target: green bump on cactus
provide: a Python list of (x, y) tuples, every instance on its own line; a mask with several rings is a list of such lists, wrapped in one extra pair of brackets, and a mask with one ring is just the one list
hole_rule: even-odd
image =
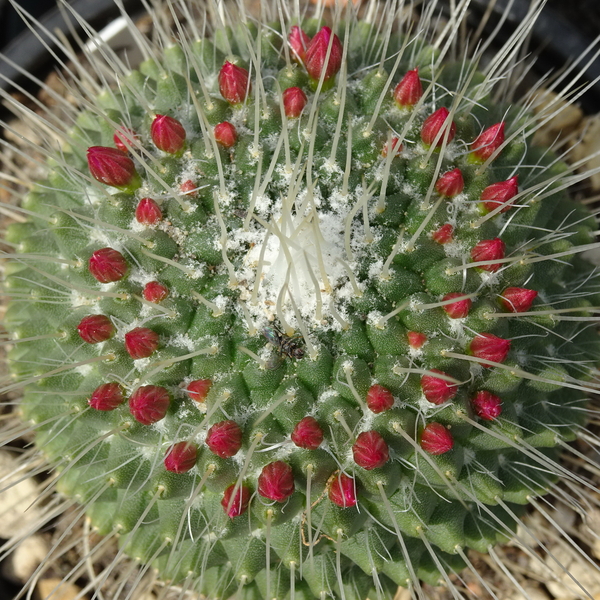
[(449, 575), (469, 566), (468, 549), (485, 551), (514, 534), (524, 505), (570, 475), (557, 463), (559, 453), (586, 423), (585, 399), (600, 349), (589, 315), (598, 310), (599, 272), (580, 255), (594, 243), (595, 219), (563, 193), (571, 174), (553, 152), (531, 143), (536, 121), (526, 109), (498, 100), (496, 83), (506, 75), (500, 61), (479, 74), (476, 60), (454, 63), (449, 45), (403, 30), (402, 11), (387, 7), (381, 20), (360, 20), (349, 5), (344, 21), (286, 20), (282, 9), (273, 23), (258, 25), (246, 18), (213, 29), (204, 40), (181, 39), (122, 77), (118, 87), (82, 101), (86, 108), (76, 118), (46, 181), (35, 186), (24, 201), (26, 221), (11, 225), (6, 238), (23, 254), (6, 267), (5, 289), (13, 296), (4, 321), (18, 342), (9, 353), (11, 368), (24, 390), (22, 416), (35, 425), (37, 446), (59, 470), (59, 490), (84, 502), (93, 528), (117, 535), (124, 552), (155, 567), (164, 579), (211, 597), (250, 600), (391, 598), (398, 583), (422, 598), (421, 582), (451, 585)]

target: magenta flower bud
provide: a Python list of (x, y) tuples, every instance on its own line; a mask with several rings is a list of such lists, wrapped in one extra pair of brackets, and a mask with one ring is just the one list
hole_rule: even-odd
[(145, 300), (149, 302), (158, 303), (162, 301), (167, 298), (169, 294), (169, 290), (166, 286), (162, 284), (157, 281), (151, 281), (146, 284), (143, 289), (142, 294)]
[(508, 202), (518, 193), (518, 176), (515, 175), (508, 180), (492, 184), (486, 187), (481, 194), (480, 199), (486, 211), (490, 212), (502, 205), (500, 212), (503, 213), (509, 210), (513, 204)]
[(222, 458), (228, 458), (234, 456), (240, 449), (242, 445), (242, 437), (243, 433), (241, 427), (234, 421), (230, 420), (226, 420), (215, 424), (207, 431), (206, 444), (213, 453)]
[(394, 404), (394, 397), (391, 391), (385, 387), (379, 384), (374, 384), (368, 390), (366, 398), (366, 402), (369, 409), (373, 412), (377, 414), (391, 409)]
[[(453, 319), (464, 318), (467, 316), (472, 305), (472, 300), (468, 298), (463, 298), (463, 299), (453, 303), (447, 304), (442, 307), (448, 316)], [(463, 297), (465, 295), (458, 292), (456, 293), (451, 293), (447, 294), (443, 297), (443, 301), (449, 300), (453, 298)]]
[[(476, 357), (481, 359), (498, 363), (502, 363), (506, 358), (510, 350), (511, 344), (510, 340), (507, 340), (488, 333), (479, 333), (471, 342), (469, 348), (471, 354)], [(494, 365), (482, 364), (486, 368), (490, 368)]]
[(355, 480), (344, 473), (339, 473), (329, 480), (328, 496), (331, 502), (342, 508), (352, 507), (356, 505), (358, 500), (357, 499)]
[(135, 419), (142, 424), (149, 425), (159, 421), (164, 418), (168, 410), (170, 403), (170, 397), (166, 388), (160, 386), (148, 385), (139, 387), (132, 395), (129, 400), (129, 404), (130, 412)]
[(499, 417), (502, 411), (502, 402), (500, 398), (487, 391), (479, 391), (472, 400), (472, 406), (475, 413), (481, 419), (490, 421)]
[(301, 88), (297, 87), (291, 87), (284, 90), (282, 96), (284, 111), (287, 118), (298, 118), (302, 113), (307, 103), (307, 96)]
[(441, 176), (436, 183), (435, 186), (436, 191), (441, 195), (446, 197), (451, 198), (461, 193), (464, 188), (464, 181), (461, 170), (458, 167)]
[[(313, 81), (318, 81), (324, 72), (324, 81), (326, 82), (336, 75), (341, 68), (343, 49), (342, 45), (337, 35), (333, 34), (329, 27), (323, 27), (313, 38), (310, 42), (307, 49), (304, 62), (309, 76)], [(327, 52), (331, 42), (331, 48), (328, 61), (325, 63)]]
[(152, 198), (142, 198), (137, 205), (135, 213), (136, 220), (140, 223), (146, 225), (153, 225), (159, 222), (162, 218), (162, 212), (160, 207)]
[(114, 133), (113, 138), (116, 147), (120, 150), (125, 153), (129, 152), (129, 148), (134, 147), (138, 136), (132, 129), (122, 126)]
[(111, 320), (107, 316), (100, 314), (94, 314), (83, 318), (77, 327), (78, 333), (82, 340), (90, 344), (94, 344), (103, 342), (111, 338), (115, 332), (115, 328)]
[(218, 124), (214, 127), (214, 131), (215, 139), (219, 144), (226, 148), (230, 148), (234, 146), (237, 140), (237, 132), (235, 126), (228, 122), (225, 121)]
[(449, 112), (447, 108), (441, 107), (428, 117), (423, 124), (421, 132), (421, 139), (426, 146), (431, 146), (434, 142), (440, 131), (444, 131), (437, 140), (436, 147), (441, 147), (445, 139), (447, 144), (450, 143), (454, 137), (456, 132), (456, 126), (453, 121), (449, 121)]
[(250, 90), (249, 78), (249, 74), (247, 70), (228, 61), (227, 60), (220, 70), (218, 77), (220, 92), (224, 99), (233, 105), (240, 105), (245, 101)]
[(504, 130), (505, 126), (505, 122), (500, 122), (483, 131), (474, 141), (472, 145), (473, 149), (470, 154), (469, 161), (476, 163), (483, 163), (488, 160), (505, 141)]
[(537, 296), (538, 292), (534, 290), (524, 288), (512, 287), (504, 289), (500, 298), (500, 303), (507, 311), (515, 313), (526, 312), (529, 310), (534, 300)]
[(196, 444), (189, 442), (183, 441), (173, 444), (167, 451), (164, 460), (164, 465), (167, 471), (179, 474), (188, 472), (190, 470), (195, 466), (198, 453), (198, 447)]
[(166, 115), (156, 115), (151, 125), (150, 132), (152, 140), (157, 148), (169, 154), (178, 154), (183, 150), (186, 138), (186, 132), (183, 126), (178, 120)]
[(208, 379), (201, 379), (190, 382), (186, 388), (191, 398), (195, 401), (200, 403), (204, 402), (212, 386), (212, 380)]
[(306, 449), (313, 450), (319, 447), (323, 441), (324, 435), (322, 428), (314, 417), (306, 416), (297, 423), (291, 435), (292, 442), (298, 447)]
[(94, 409), (102, 411), (110, 411), (115, 409), (123, 403), (125, 399), (121, 385), (115, 382), (103, 384), (96, 388), (87, 403)]
[(409, 107), (415, 105), (422, 96), (423, 92), (421, 81), (418, 74), (418, 67), (413, 70), (409, 70), (395, 88), (393, 94), (394, 100), (399, 107)]
[(191, 180), (187, 180), (180, 184), (180, 190), (183, 194), (192, 197), (197, 197), (198, 186)]
[(424, 333), (412, 331), (409, 331), (407, 334), (408, 342), (409, 346), (414, 349), (419, 349), (427, 342), (428, 338)]
[(143, 327), (138, 327), (133, 329), (125, 334), (125, 348), (133, 360), (150, 357), (158, 348), (159, 342), (159, 335), (151, 329)]
[[(429, 374), (421, 376), (421, 388), (426, 399), (430, 402), (436, 405), (440, 405), (452, 399), (456, 396), (458, 388), (457, 384), (447, 380)], [(431, 372), (443, 375), (448, 375), (445, 373), (436, 369), (430, 369)]]
[(289, 44), (292, 51), (292, 57), (298, 62), (302, 64), (305, 60), (306, 50), (310, 42), (310, 38), (299, 26), (292, 26), (290, 32), (288, 39)]
[(97, 146), (88, 147), (87, 154), (88, 166), (91, 174), (96, 180), (106, 185), (120, 188), (127, 187), (134, 183), (137, 175), (133, 161), (125, 152), (116, 148)]
[(263, 469), (258, 479), (258, 493), (262, 496), (268, 499), (279, 502), (283, 502), (292, 495), (295, 489), (294, 479), (292, 469), (290, 465), (282, 461), (276, 461), (266, 465)]
[[(501, 261), (505, 256), (505, 243), (499, 238), (495, 238), (490, 240), (483, 240), (477, 243), (471, 251), (471, 258), (473, 262), (494, 261)], [(479, 268), (492, 273), (498, 271), (502, 263), (492, 264), (479, 266)]]
[(433, 455), (440, 455), (452, 450), (454, 443), (453, 438), (449, 430), (440, 423), (433, 422), (427, 424), (421, 434), (420, 444), (423, 450)]
[(369, 431), (359, 434), (352, 448), (353, 456), (355, 463), (366, 470), (371, 470), (383, 466), (389, 459), (389, 449), (387, 444), (381, 435), (376, 431)]
[(251, 492), (247, 485), (243, 485), (239, 486), (236, 491), (236, 484), (232, 484), (224, 492), (221, 504), (225, 512), (231, 519), (242, 515), (247, 511), (251, 496)]
[(126, 275), (128, 268), (127, 262), (121, 253), (114, 249), (107, 247), (94, 252), (88, 262), (88, 268), (92, 276), (101, 283), (109, 283), (119, 281)]
[(382, 149), (381, 154), (385, 159), (388, 155), (389, 151), (390, 151), (388, 146), (392, 146), (391, 147), (393, 157), (397, 156), (403, 151), (403, 146), (400, 140), (397, 136), (392, 136), (392, 137), (389, 143), (386, 141)]

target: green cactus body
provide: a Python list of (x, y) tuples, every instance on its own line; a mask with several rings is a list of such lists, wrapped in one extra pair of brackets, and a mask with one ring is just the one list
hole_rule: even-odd
[(496, 103), (490, 82), (470, 64), (454, 64), (435, 48), (395, 33), (387, 37), (367, 22), (336, 23), (332, 38), (312, 20), (302, 26), (313, 39), (302, 64), (286, 42), (291, 24), (240, 25), (216, 31), (212, 38), (167, 48), (161, 58), (147, 61), (78, 117), (67, 148), (50, 165), (50, 176), (22, 201), (32, 217), (11, 227), (7, 237), (25, 257), (8, 265), (5, 285), (14, 298), (5, 317), (10, 331), (20, 340), (9, 355), (14, 375), (26, 383), (22, 412), (37, 429), (36, 443), (60, 472), (59, 491), (86, 504), (91, 523), (101, 534), (117, 533), (127, 555), (158, 568), (161, 577), (217, 598), (313, 598), (391, 598), (397, 585), (419, 589), (419, 580), (438, 585), (465, 566), (467, 549), (485, 550), (512, 535), (529, 498), (546, 492), (556, 480), (558, 451), (585, 423), (585, 386), (600, 349), (596, 333), (585, 318), (597, 301), (597, 272), (579, 254), (593, 241), (594, 219), (566, 197), (563, 165), (551, 152), (531, 145), (524, 110)]

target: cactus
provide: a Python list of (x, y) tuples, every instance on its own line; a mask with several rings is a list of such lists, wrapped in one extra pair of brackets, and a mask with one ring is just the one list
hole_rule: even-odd
[(170, 582), (214, 598), (264, 599), (303, 598), (392, 598), (398, 584), (425, 598), (422, 583), (455, 587), (450, 576), (470, 567), (469, 550), (485, 552), (513, 536), (528, 503), (574, 477), (557, 460), (587, 423), (587, 399), (600, 349), (592, 314), (598, 310), (597, 271), (581, 254), (594, 246), (595, 219), (566, 193), (575, 176), (556, 154), (531, 142), (537, 123), (530, 109), (497, 97), (497, 83), (513, 64), (500, 62), (480, 72), (477, 59), (455, 62), (447, 45), (407, 32), (395, 8), (386, 8), (381, 23), (348, 7), (326, 25), (318, 16), (260, 21), (231, 19), (200, 39), (184, 36), (160, 54), (152, 47), (138, 70), (119, 69), (119, 85), (86, 100), (48, 164), (48, 176), (22, 199), (22, 220), (10, 226), (5, 239), (16, 251), (5, 269), (5, 288), (11, 299), (4, 321), (14, 340), (8, 363), (24, 396), (19, 410), (35, 432), (35, 443), (57, 472), (57, 491), (82, 504), (95, 531), (118, 536), (123, 551)]

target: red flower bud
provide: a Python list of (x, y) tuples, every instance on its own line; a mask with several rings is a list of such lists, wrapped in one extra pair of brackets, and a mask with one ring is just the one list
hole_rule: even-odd
[(212, 386), (212, 380), (208, 379), (201, 379), (190, 382), (187, 387), (187, 391), (192, 399), (197, 402), (204, 402), (209, 391)]
[[(445, 305), (442, 307), (449, 317), (453, 319), (463, 318), (467, 316), (472, 305), (472, 299), (464, 298), (456, 302)], [(453, 298), (464, 297), (464, 294), (460, 293), (450, 293), (444, 296), (443, 301), (445, 301)]]
[[(471, 342), (469, 348), (472, 355), (478, 358), (498, 363), (502, 363), (506, 358), (509, 352), (511, 345), (510, 341), (488, 333), (480, 333)], [(493, 365), (482, 364), (486, 368), (491, 368)]]
[(433, 144), (440, 131), (444, 131), (437, 140), (436, 147), (441, 147), (445, 139), (447, 144), (451, 142), (455, 135), (456, 131), (456, 126), (453, 121), (449, 121), (449, 112), (447, 108), (441, 107), (428, 117), (423, 124), (421, 132), (421, 139), (425, 145), (430, 146)]
[(127, 154), (116, 148), (97, 146), (88, 147), (87, 154), (88, 166), (91, 174), (96, 180), (104, 184), (115, 187), (126, 187), (132, 184), (137, 175), (133, 161)]
[[(236, 484), (231, 484), (225, 491), (222, 499), (221, 504), (226, 514), (231, 518), (237, 517), (243, 514), (247, 511), (251, 496), (250, 489), (245, 485), (241, 485), (236, 489)], [(233, 495), (235, 489), (235, 497)]]
[(115, 382), (103, 384), (96, 388), (87, 403), (94, 409), (102, 411), (110, 411), (115, 409), (123, 403), (125, 399), (121, 385)]
[(354, 479), (343, 473), (338, 473), (329, 483), (328, 497), (334, 504), (342, 508), (351, 507), (357, 505), (357, 497)]
[(162, 284), (157, 281), (151, 281), (146, 284), (144, 288), (142, 293), (145, 300), (149, 302), (158, 303), (167, 298), (169, 294), (169, 290), (166, 286)]
[(388, 146), (392, 146), (391, 147), (393, 153), (393, 157), (397, 156), (403, 151), (403, 146), (400, 142), (400, 138), (393, 136), (390, 141), (390, 143), (386, 142), (383, 147), (381, 153), (384, 158), (388, 156), (389, 150)]
[(79, 335), (84, 341), (90, 344), (94, 344), (103, 342), (111, 338), (115, 332), (115, 328), (111, 320), (107, 316), (100, 314), (94, 314), (83, 318), (77, 327)]
[(487, 391), (479, 391), (472, 400), (473, 409), (476, 415), (482, 419), (490, 421), (499, 417), (502, 411), (502, 402), (500, 398)]
[(211, 451), (218, 456), (222, 458), (228, 458), (234, 456), (240, 449), (242, 445), (242, 430), (236, 422), (231, 420), (226, 420), (215, 424), (207, 431), (206, 443)]
[(178, 120), (166, 115), (156, 115), (151, 125), (150, 133), (155, 146), (159, 149), (170, 154), (177, 154), (183, 150), (186, 138), (186, 132), (184, 127)]
[(144, 327), (137, 327), (125, 334), (125, 348), (133, 360), (150, 357), (157, 349), (159, 344), (159, 335), (152, 330)]
[(187, 180), (180, 184), (180, 191), (185, 195), (193, 197), (197, 197), (198, 186), (191, 180)]
[(385, 387), (379, 384), (374, 384), (369, 389), (367, 393), (366, 400), (367, 406), (372, 412), (377, 414), (391, 409), (394, 404), (394, 397), (391, 391)]
[(249, 78), (249, 74), (247, 70), (228, 61), (227, 60), (220, 70), (218, 77), (220, 92), (224, 99), (233, 105), (237, 105), (241, 104), (245, 101), (250, 90)]
[(509, 210), (513, 204), (508, 202), (518, 193), (518, 176), (514, 176), (505, 181), (495, 183), (488, 186), (482, 192), (480, 199), (486, 211), (490, 212), (502, 205), (500, 212), (503, 213)]
[(290, 32), (288, 40), (290, 47), (292, 50), (292, 57), (298, 62), (303, 63), (305, 58), (307, 48), (310, 42), (310, 38), (299, 26), (292, 26)]
[[(477, 243), (471, 251), (471, 258), (473, 262), (494, 261), (501, 261), (505, 256), (505, 243), (499, 238), (495, 238), (490, 240), (483, 240)], [(501, 263), (499, 262), (496, 264), (480, 265), (479, 268), (492, 273), (496, 272), (501, 267)]]
[[(458, 386), (457, 384), (447, 380), (430, 375), (423, 375), (421, 378), (421, 388), (426, 399), (430, 402), (436, 405), (439, 405), (454, 398), (457, 394)], [(448, 375), (437, 369), (430, 369), (431, 372), (443, 375)]]
[(430, 454), (435, 455), (441, 455), (451, 450), (454, 444), (452, 435), (449, 430), (440, 423), (433, 422), (427, 424), (421, 434), (420, 444), (423, 449)]
[(389, 449), (387, 444), (381, 435), (376, 431), (368, 431), (359, 434), (352, 448), (355, 463), (366, 470), (371, 470), (383, 466), (389, 459)]
[(423, 94), (423, 88), (418, 73), (418, 67), (413, 70), (409, 70), (395, 88), (393, 94), (396, 104), (400, 107), (409, 107), (416, 104)]
[(470, 155), (470, 159), (472, 162), (483, 163), (503, 144), (505, 139), (504, 132), (505, 122), (500, 122), (483, 131), (474, 141), (472, 145), (473, 149)]
[(167, 451), (164, 460), (164, 465), (167, 471), (179, 474), (188, 472), (190, 470), (195, 466), (198, 453), (198, 447), (196, 444), (189, 442), (183, 441), (173, 444)]
[(435, 188), (440, 195), (451, 198), (461, 193), (464, 188), (464, 181), (461, 170), (458, 167), (441, 176), (436, 183)]
[(135, 147), (135, 144), (138, 136), (132, 129), (122, 126), (115, 133), (113, 137), (114, 142), (116, 147), (120, 150), (125, 153), (129, 152), (129, 148)]
[(160, 207), (152, 198), (142, 198), (137, 205), (135, 213), (136, 220), (140, 223), (146, 225), (153, 225), (159, 222), (162, 218), (162, 212)]
[(451, 242), (453, 238), (454, 229), (452, 225), (448, 223), (446, 223), (433, 233), (432, 236), (433, 240), (441, 244), (445, 244)]
[(234, 146), (237, 140), (237, 132), (235, 126), (225, 120), (215, 126), (214, 129), (215, 140), (221, 145), (226, 148), (230, 148)]
[(420, 349), (424, 345), (428, 338), (425, 334), (419, 332), (409, 331), (407, 334), (409, 346), (414, 349)]
[(310, 416), (306, 416), (297, 423), (291, 435), (292, 442), (298, 447), (311, 450), (318, 448), (323, 441), (324, 437), (323, 430), (315, 418)]
[(91, 275), (101, 283), (109, 283), (121, 280), (127, 272), (128, 268), (127, 262), (121, 253), (114, 249), (107, 247), (94, 252), (90, 258), (88, 263), (88, 267)]
[(538, 292), (530, 289), (513, 287), (509, 287), (504, 290), (500, 298), (500, 303), (507, 311), (515, 313), (527, 312), (530, 308), (534, 300), (537, 296)]
[(170, 403), (170, 397), (168, 391), (164, 387), (151, 385), (139, 387), (132, 395), (129, 400), (129, 404), (130, 412), (138, 422), (145, 425), (149, 425), (159, 421), (164, 418), (168, 410)]
[[(341, 68), (343, 49), (342, 45), (337, 35), (333, 34), (329, 27), (322, 27), (320, 31), (316, 34), (310, 42), (307, 48), (304, 61), (309, 77), (315, 81), (319, 80), (324, 71), (324, 82), (332, 78)], [(327, 65), (325, 62), (328, 49), (331, 43), (331, 48)]]
[(294, 479), (291, 466), (283, 461), (276, 461), (266, 465), (263, 469), (258, 479), (258, 493), (262, 496), (268, 499), (279, 502), (283, 502), (292, 495), (295, 489)]
[(302, 113), (307, 103), (307, 96), (301, 88), (297, 87), (291, 87), (284, 90), (282, 96), (284, 111), (287, 118), (298, 118)]

